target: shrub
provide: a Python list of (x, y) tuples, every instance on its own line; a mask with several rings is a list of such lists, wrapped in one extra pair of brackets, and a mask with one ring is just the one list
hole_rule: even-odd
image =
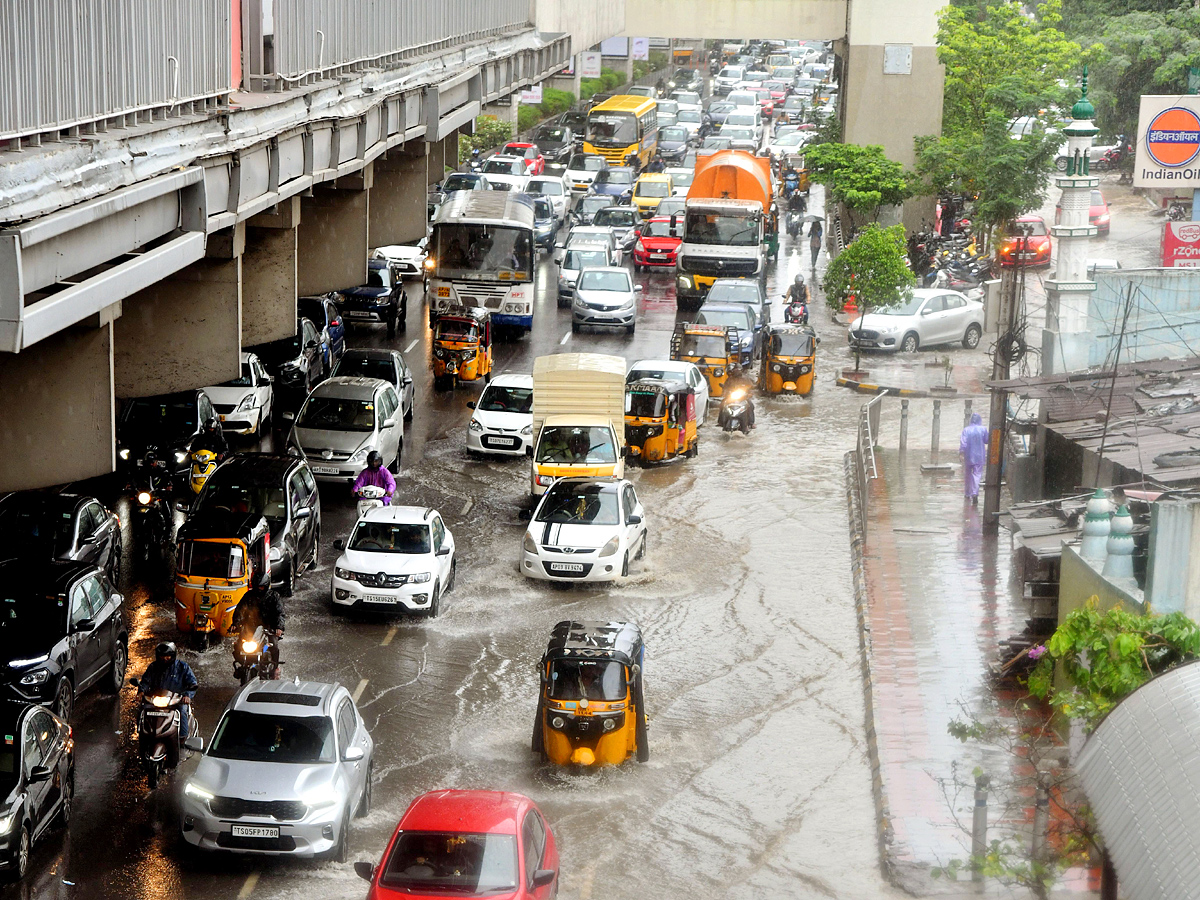
[(501, 145), (512, 138), (513, 130), (511, 123), (501, 121), (494, 116), (488, 115), (476, 117), (475, 124), (476, 130), (474, 135), (461, 135), (459, 141), (458, 158), (460, 165), (469, 159), (473, 149), (488, 150)]
[(522, 133), (533, 127), (542, 117), (541, 107), (536, 105), (530, 106), (526, 105), (519, 108), (518, 113), (517, 130)]

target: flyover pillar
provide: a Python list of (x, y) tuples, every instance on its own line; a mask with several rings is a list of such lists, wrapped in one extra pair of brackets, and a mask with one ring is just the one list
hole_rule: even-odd
[(446, 167), (456, 170), (458, 163), (457, 153), (458, 143), (458, 134), (456, 130), (440, 141), (428, 142), (428, 161), (427, 184), (430, 186), (444, 180)]
[(339, 179), (330, 186), (314, 188), (313, 196), (301, 199), (301, 218), (298, 232), (297, 287), (299, 295), (306, 296), (358, 286), (366, 282), (367, 271), (370, 186), (373, 180), (373, 166), (369, 166), (357, 175)]
[(0, 352), (0, 492), (42, 487), (111, 473), (115, 466), (115, 404), (113, 386), (113, 341), (112, 314), (120, 315), (120, 301), (87, 324), (68, 328), (38, 342), (35, 347), (17, 354)]
[(114, 392), (118, 398), (143, 397), (217, 384), (238, 376), (240, 369), (242, 279), (241, 240), (228, 242), (210, 235), (210, 246), (227, 248), (228, 258), (204, 258), (123, 300), (123, 313), (113, 327)]
[(272, 211), (254, 216), (247, 223), (243, 259), (242, 346), (251, 346), (295, 335), (298, 261), (298, 229), (301, 212), (301, 199), (293, 197), (279, 203)]
[(426, 235), (427, 201), (427, 144), (423, 141), (417, 141), (395, 150), (376, 160), (369, 215), (369, 244), (371, 248), (393, 244), (416, 242)]

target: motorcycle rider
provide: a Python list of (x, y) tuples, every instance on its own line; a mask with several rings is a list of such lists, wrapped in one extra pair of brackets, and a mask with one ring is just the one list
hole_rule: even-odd
[(367, 460), (367, 466), (359, 475), (353, 485), (352, 489), (354, 496), (362, 498), (362, 488), (370, 486), (384, 488), (385, 496), (381, 498), (383, 506), (389, 506), (396, 489), (396, 485), (393, 475), (383, 464), (382, 454), (377, 451), (370, 451)]
[(746, 416), (749, 427), (752, 431), (755, 427), (755, 410), (753, 400), (753, 382), (745, 373), (744, 369), (739, 364), (735, 364), (729, 368), (729, 374), (724, 386), (724, 396), (728, 397), (739, 388), (745, 390), (745, 400), (747, 408)]
[(279, 676), (279, 644), (284, 633), (286, 616), (283, 599), (278, 592), (270, 588), (268, 583), (266, 587), (256, 587), (245, 594), (239, 603), (235, 617), (235, 626), (243, 633), (253, 633), (256, 628), (261, 627), (274, 638), (269, 643), (273, 679)]
[(794, 302), (801, 302), (807, 305), (810, 300), (810, 293), (805, 283), (805, 280), (802, 274), (797, 274), (792, 285), (788, 289), (785, 298), (789, 305)]
[(665, 169), (665, 164), (661, 156), (656, 154), (655, 156), (648, 165), (646, 169), (647, 173), (662, 173)]
[(789, 212), (798, 212), (802, 215), (806, 214), (807, 206), (807, 202), (802, 191), (797, 189), (793, 191), (788, 200), (788, 204), (787, 208)]
[[(172, 692), (183, 696), (182, 706), (189, 707), (198, 687), (198, 681), (193, 671), (187, 663), (178, 659), (177, 648), (173, 642), (166, 641), (158, 644), (155, 649), (155, 661), (149, 664), (138, 682), (138, 696), (139, 704), (145, 697), (161, 692)], [(188, 738), (189, 724), (191, 716), (189, 709), (182, 709), (180, 717), (180, 744)]]
[(214, 453), (220, 462), (229, 451), (228, 443), (218, 420), (214, 417), (206, 421), (201, 432), (194, 437), (188, 453), (195, 453), (201, 450), (208, 450)]

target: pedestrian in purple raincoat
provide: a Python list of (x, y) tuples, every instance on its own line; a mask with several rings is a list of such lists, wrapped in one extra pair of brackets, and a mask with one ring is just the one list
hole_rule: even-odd
[(981, 416), (977, 413), (973, 413), (969, 425), (963, 429), (960, 439), (960, 454), (963, 458), (964, 466), (964, 497), (971, 499), (973, 505), (978, 505), (978, 496), (981, 478), (987, 454), (988, 430), (982, 423)]

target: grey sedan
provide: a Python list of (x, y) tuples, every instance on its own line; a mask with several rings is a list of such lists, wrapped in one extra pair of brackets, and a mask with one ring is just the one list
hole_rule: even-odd
[(413, 377), (399, 351), (379, 348), (352, 348), (347, 350), (332, 373), (332, 377), (345, 376), (353, 376), (379, 379), (390, 383), (400, 397), (404, 421), (412, 421), (415, 393)]
[(642, 285), (634, 285), (627, 269), (614, 267), (583, 268), (576, 284), (572, 313), (572, 331), (578, 333), (583, 325), (589, 325), (624, 328), (628, 335), (635, 332), (636, 297), (642, 290)]

